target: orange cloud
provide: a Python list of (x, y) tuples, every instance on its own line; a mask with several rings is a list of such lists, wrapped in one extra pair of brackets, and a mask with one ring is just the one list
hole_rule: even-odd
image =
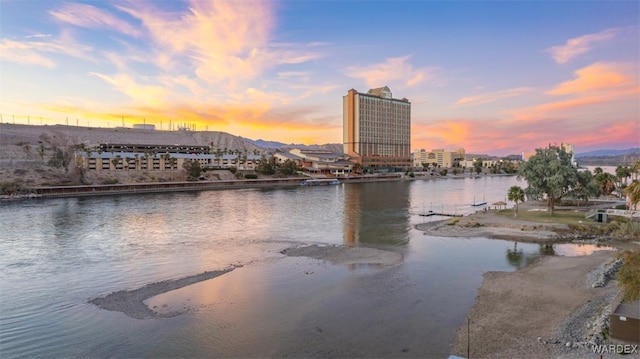
[(557, 95), (564, 95), (581, 93), (602, 90), (609, 90), (618, 87), (627, 86), (633, 83), (633, 75), (624, 73), (629, 72), (631, 65), (608, 63), (603, 63), (599, 62), (580, 69), (575, 72), (577, 78), (560, 84), (551, 90), (546, 94)]
[(638, 117), (638, 97), (640, 93), (640, 84), (637, 76), (638, 64), (626, 63), (596, 63), (575, 71), (576, 79), (561, 83), (545, 93), (551, 95), (563, 95), (569, 97), (561, 101), (554, 101), (530, 107), (513, 110), (508, 112), (514, 118), (521, 121), (531, 121), (535, 122), (542, 118), (559, 117), (568, 118), (566, 117), (586, 116), (590, 118), (602, 113), (603, 118), (612, 118), (612, 116), (622, 116), (630, 111), (635, 111), (634, 115)]

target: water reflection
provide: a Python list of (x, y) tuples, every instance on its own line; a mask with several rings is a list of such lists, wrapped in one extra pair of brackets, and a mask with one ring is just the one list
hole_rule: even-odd
[(524, 254), (522, 249), (518, 250), (517, 246), (518, 242), (514, 242), (514, 247), (515, 248), (511, 249), (510, 248), (506, 250), (506, 255), (508, 263), (513, 266), (517, 268), (520, 268), (523, 262), (524, 258)]
[(544, 243), (539, 243), (539, 254), (544, 255), (554, 255), (555, 253), (555, 251), (554, 244)]
[(615, 250), (615, 248), (596, 244), (565, 243), (554, 244), (554, 254), (558, 255), (567, 256), (584, 256), (589, 255), (595, 252), (604, 250), (608, 251)]
[(344, 187), (344, 207), (343, 236), (345, 244), (350, 245), (361, 243), (380, 245), (406, 245), (409, 240), (408, 231), (410, 227), (409, 202), (410, 182), (381, 182), (379, 183), (353, 184)]

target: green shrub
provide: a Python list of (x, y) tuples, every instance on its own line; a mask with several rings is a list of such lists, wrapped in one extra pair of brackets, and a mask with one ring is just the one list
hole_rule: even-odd
[(0, 182), (0, 195), (19, 195), (33, 193), (34, 191), (32, 188), (28, 187), (21, 183), (15, 182)]
[(244, 177), (246, 179), (257, 179), (258, 177), (258, 175), (256, 174), (245, 174)]
[(109, 178), (102, 181), (101, 184), (106, 185), (111, 185), (119, 183), (117, 178)]

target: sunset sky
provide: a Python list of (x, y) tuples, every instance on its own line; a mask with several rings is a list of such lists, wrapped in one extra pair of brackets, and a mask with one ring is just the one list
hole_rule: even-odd
[(525, 153), (550, 144), (573, 143), (578, 153), (599, 149), (625, 149), (640, 146), (640, 2), (634, 1), (485, 2), (481, 1), (221, 1), (90, 1), (0, 0), (0, 112), (3, 122), (113, 127), (138, 123), (154, 124), (158, 130), (184, 123), (195, 125), (196, 129), (222, 131), (247, 138), (306, 144), (342, 142), (342, 98), (351, 87), (361, 92), (388, 85), (396, 98), (408, 98), (412, 104), (412, 149), (442, 149), (501, 155)]

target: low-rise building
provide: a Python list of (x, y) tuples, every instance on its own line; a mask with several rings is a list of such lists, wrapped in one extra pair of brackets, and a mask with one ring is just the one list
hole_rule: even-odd
[(294, 161), (300, 167), (311, 173), (323, 174), (327, 174), (340, 177), (345, 176), (351, 173), (355, 162), (351, 161), (348, 155), (328, 150), (316, 149), (293, 149), (287, 152), (277, 152), (274, 156), (279, 164), (287, 160)]
[(212, 154), (209, 146), (179, 145), (149, 145), (127, 144), (105, 144), (86, 147), (84, 150), (79, 150), (75, 152), (77, 166), (91, 171), (120, 170), (154, 170), (161, 171), (182, 169), (185, 162), (190, 161), (197, 161), (203, 167), (232, 167), (249, 170), (254, 169), (261, 156), (250, 154)]
[(428, 152), (423, 149), (415, 150), (413, 156), (413, 163), (414, 167), (431, 166), (445, 168), (449, 168), (458, 166), (458, 163), (464, 159), (464, 149), (460, 149), (454, 152), (449, 152), (442, 149), (433, 149)]

